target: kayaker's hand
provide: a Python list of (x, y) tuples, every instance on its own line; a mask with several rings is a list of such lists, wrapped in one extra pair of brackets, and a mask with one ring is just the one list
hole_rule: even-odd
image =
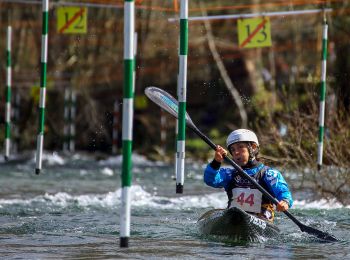
[(217, 148), (216, 149), (214, 158), (215, 160), (216, 161), (221, 163), (223, 161), (224, 157), (225, 154), (225, 156), (227, 155), (227, 151), (222, 147), (218, 145), (217, 144)]
[(289, 205), (286, 201), (282, 200), (277, 204), (277, 211), (285, 211), (289, 209)]

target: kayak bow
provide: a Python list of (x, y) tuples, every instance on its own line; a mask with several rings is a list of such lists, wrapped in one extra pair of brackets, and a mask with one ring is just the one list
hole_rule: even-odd
[(248, 242), (260, 241), (262, 237), (268, 238), (269, 237), (274, 237), (278, 235), (280, 231), (278, 227), (271, 223), (248, 213), (236, 207), (232, 207), (228, 209), (217, 209), (211, 210), (203, 214), (199, 219), (197, 223), (199, 229), (202, 234), (207, 235), (224, 235), (239, 241), (250, 241)]

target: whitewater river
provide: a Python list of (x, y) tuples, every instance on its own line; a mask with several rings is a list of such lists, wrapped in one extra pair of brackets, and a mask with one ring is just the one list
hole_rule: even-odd
[[(236, 243), (228, 239), (202, 236), (197, 230), (196, 221), (205, 211), (214, 208), (225, 207), (226, 197), (223, 191), (210, 188), (203, 183), (202, 174), (205, 165), (190, 163), (186, 167), (184, 194), (176, 196), (173, 166), (148, 161), (140, 156), (133, 157), (132, 207), (130, 248), (119, 248), (119, 227), (121, 158), (117, 156), (101, 161), (97, 161), (85, 155), (62, 156), (54, 153), (44, 155), (43, 174), (34, 175), (35, 164), (32, 157), (15, 162), (0, 163), (0, 259), (7, 259), (220, 259), (224, 258), (241, 259), (350, 259), (350, 207), (343, 207), (338, 204), (317, 199), (310, 192), (297, 190), (293, 191), (296, 201), (291, 213), (304, 223), (330, 233), (338, 238), (341, 242), (325, 243), (300, 232), (299, 228), (282, 214), (278, 214), (276, 223), (283, 233), (278, 237), (253, 243)], [(296, 181), (295, 176), (287, 171), (286, 175)], [(309, 198), (311, 202), (306, 203)]]

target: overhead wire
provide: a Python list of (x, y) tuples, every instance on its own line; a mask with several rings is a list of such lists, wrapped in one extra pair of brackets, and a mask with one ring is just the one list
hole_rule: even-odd
[[(204, 7), (204, 11), (217, 11), (232, 10), (253, 9), (257, 9), (279, 7), (308, 6), (313, 5), (328, 5), (332, 3), (344, 3), (344, 0), (304, 0), (282, 1), (275, 1), (269, 0), (273, 2), (256, 3), (246, 4), (230, 5), (212, 6)], [(80, 0), (79, 2), (67, 1), (57, 1), (49, 3), (52, 6), (83, 6), (101, 8), (123, 8), (123, 1), (97, 0)], [(174, 1), (172, 6), (168, 4), (174, 0), (172, 0), (168, 1), (167, 5), (159, 6), (154, 5), (144, 4), (145, 2), (152, 3), (152, 2), (144, 0), (136, 0), (135, 5), (137, 9), (156, 11), (169, 12), (178, 13), (178, 6), (175, 0)], [(0, 0), (0, 3), (17, 4), (41, 4), (41, 0)], [(201, 8), (193, 7), (189, 8), (189, 12), (199, 12)]]

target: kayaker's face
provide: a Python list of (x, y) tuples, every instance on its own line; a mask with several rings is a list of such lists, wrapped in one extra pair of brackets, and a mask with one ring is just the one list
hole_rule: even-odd
[(236, 143), (231, 145), (230, 148), (231, 153), (234, 161), (240, 166), (243, 166), (247, 164), (249, 160), (249, 154), (248, 145), (247, 143), (239, 142), (241, 143)]

